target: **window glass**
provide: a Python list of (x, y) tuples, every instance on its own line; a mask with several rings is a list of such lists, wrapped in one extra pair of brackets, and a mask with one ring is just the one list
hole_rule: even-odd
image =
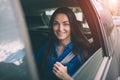
[(20, 27), (18, 23), (16, 17), (18, 16), (15, 16), (14, 10), (11, 3), (13, 3), (9, 0), (0, 0), (0, 80), (32, 80), (30, 74), (29, 69), (27, 63), (25, 47), (23, 40), (21, 36), (21, 34), (19, 30), (19, 26)]

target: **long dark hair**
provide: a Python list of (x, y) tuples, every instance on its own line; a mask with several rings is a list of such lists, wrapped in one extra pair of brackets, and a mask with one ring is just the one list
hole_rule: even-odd
[[(80, 26), (80, 22), (79, 24), (74, 13), (70, 8), (64, 7), (59, 7), (61, 8), (57, 8), (51, 17), (50, 22), (50, 29), (49, 38), (48, 42), (47, 47), (43, 54), (44, 54), (42, 62), (44, 64), (48, 63), (47, 62), (46, 59), (47, 61), (48, 56), (53, 55), (55, 53), (54, 46), (54, 42), (58, 41), (53, 31), (53, 23), (55, 18), (57, 14), (62, 13), (66, 15), (68, 17), (70, 25), (71, 31), (71, 40), (73, 44), (73, 53), (76, 54), (79, 52), (77, 51), (81, 51), (84, 53), (82, 53), (84, 58), (88, 58), (86, 57), (86, 53), (83, 52), (83, 51), (89, 47), (89, 43), (87, 39), (84, 35), (82, 31), (81, 32), (81, 27), (82, 23)], [(45, 68), (45, 65), (42, 66)]]

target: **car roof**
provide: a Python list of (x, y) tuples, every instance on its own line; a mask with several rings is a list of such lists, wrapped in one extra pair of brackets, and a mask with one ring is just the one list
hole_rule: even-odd
[[(34, 13), (38, 11), (43, 10), (43, 9), (54, 8), (59, 6), (59, 7), (62, 7), (62, 6), (70, 6), (70, 7), (74, 7), (74, 6), (77, 7), (78, 6), (78, 2), (76, 0), (34, 0), (34, 1), (33, 0), (21, 0), (21, 4), (22, 4), (22, 6), (25, 13)], [(47, 4), (45, 5), (45, 4)], [(56, 3), (57, 3), (57, 4)], [(47, 6), (46, 6), (47, 5)]]

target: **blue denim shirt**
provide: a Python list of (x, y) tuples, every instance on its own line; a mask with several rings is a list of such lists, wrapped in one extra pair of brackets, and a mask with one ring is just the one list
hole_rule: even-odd
[[(51, 56), (49, 56), (48, 61), (47, 65), (48, 63), (47, 68), (48, 78), (50, 78), (54, 76), (55, 76), (52, 71), (53, 70), (53, 66), (56, 62), (60, 62), (72, 51), (73, 47), (73, 43), (71, 41), (65, 48), (62, 54), (58, 57), (58, 45), (56, 43), (54, 44), (55, 54)], [(66, 66), (67, 66), (67, 71), (70, 76), (72, 76), (78, 69), (78, 68), (82, 66), (83, 62), (83, 57), (82, 52), (79, 52), (77, 56), (76, 54), (74, 58), (73, 57), (71, 61), (70, 61), (66, 64), (63, 65)]]

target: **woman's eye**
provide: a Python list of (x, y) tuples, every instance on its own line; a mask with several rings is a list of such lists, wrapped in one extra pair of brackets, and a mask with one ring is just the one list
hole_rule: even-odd
[(58, 25), (58, 24), (59, 23), (55, 22), (54, 21), (53, 26)]
[(64, 23), (65, 26), (69, 25), (69, 23)]

